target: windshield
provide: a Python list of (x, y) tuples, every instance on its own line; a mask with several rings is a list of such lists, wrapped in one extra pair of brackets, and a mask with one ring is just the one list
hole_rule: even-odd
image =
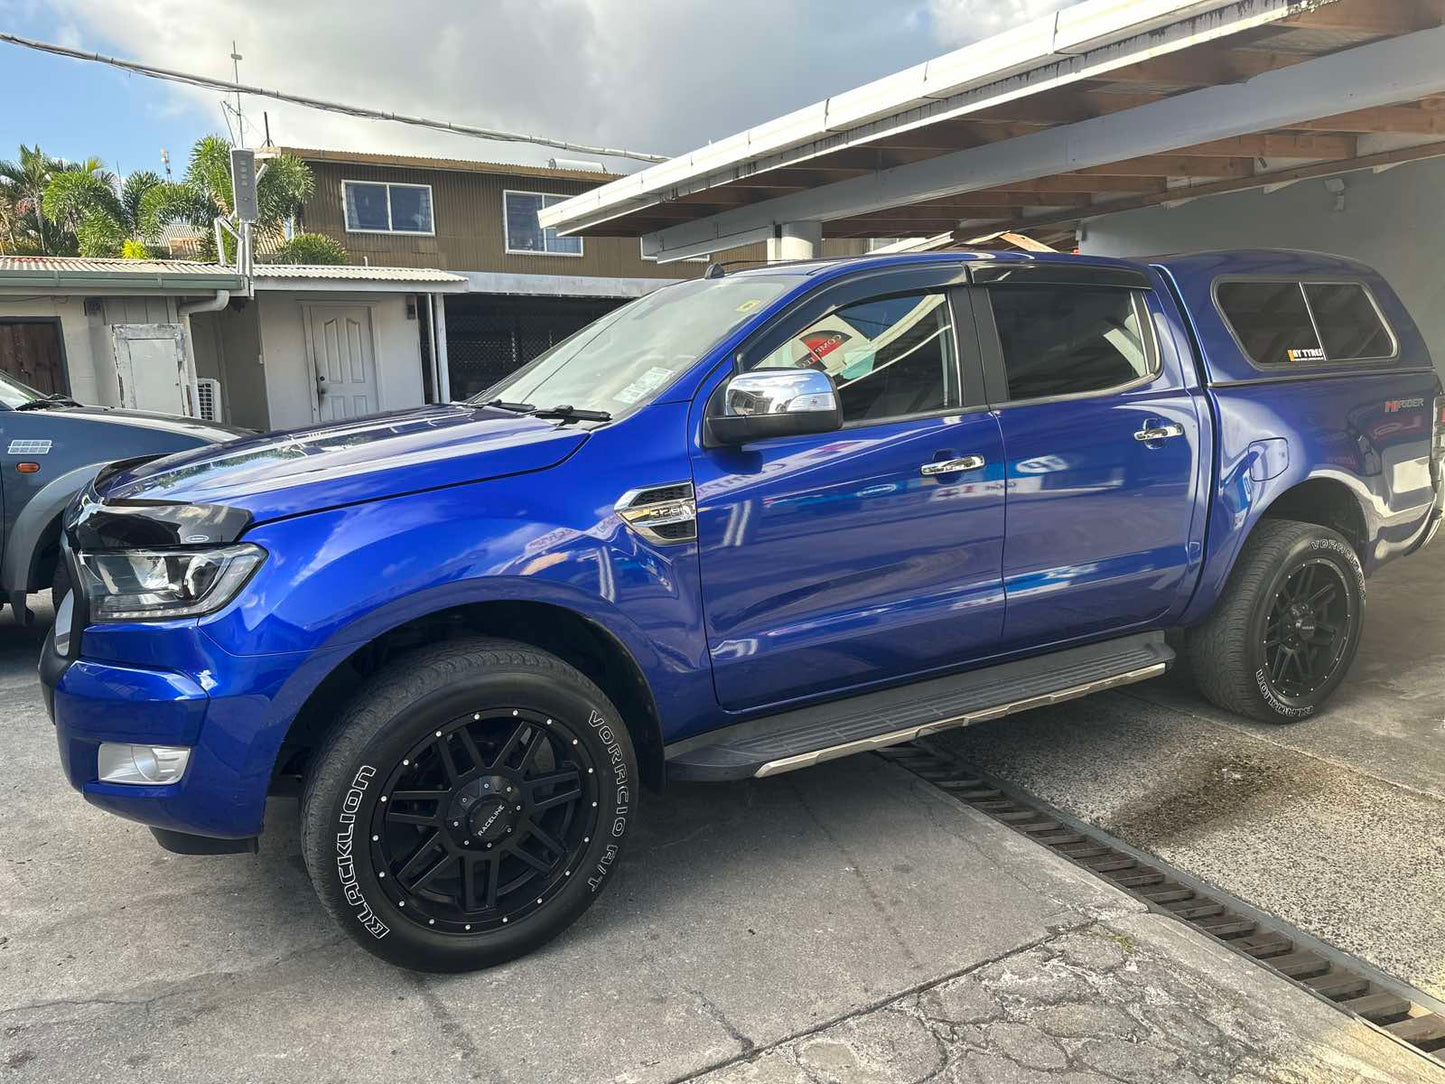
[(751, 276), (691, 281), (665, 287), (609, 313), (536, 358), (530, 364), (469, 401), (484, 402), (498, 399), (545, 409), (563, 405), (617, 415), (647, 403), (740, 324), (770, 304), (798, 281), (794, 276)]
[(0, 404), (12, 409), (27, 403), (36, 401), (45, 398), (43, 394), (16, 380), (8, 374), (0, 371)]

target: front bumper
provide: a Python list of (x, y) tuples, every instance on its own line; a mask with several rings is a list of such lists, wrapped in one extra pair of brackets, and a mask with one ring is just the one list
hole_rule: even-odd
[[(169, 832), (223, 839), (247, 839), (260, 833), (276, 756), (290, 723), (313, 685), (305, 674), (327, 660), (307, 653), (240, 657), (225, 653), (193, 626), (148, 629), (152, 657), (175, 659), (183, 665), (171, 668), (92, 657), (65, 658), (57, 651), (53, 632), (47, 635), (39, 665), (46, 706), (56, 726), (61, 761), (68, 780), (91, 803), (114, 814)], [(99, 781), (97, 769), (97, 750), (103, 741), (189, 746), (193, 751), (182, 779), (172, 784), (143, 786)]]

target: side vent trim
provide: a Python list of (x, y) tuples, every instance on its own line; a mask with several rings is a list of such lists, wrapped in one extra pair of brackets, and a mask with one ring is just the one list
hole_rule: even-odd
[(623, 494), (614, 505), (614, 510), (631, 529), (645, 540), (657, 545), (673, 545), (697, 540), (695, 495), (692, 482), (678, 482), (632, 489)]

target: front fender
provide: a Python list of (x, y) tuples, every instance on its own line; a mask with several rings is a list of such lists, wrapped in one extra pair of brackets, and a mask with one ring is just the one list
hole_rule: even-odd
[(50, 584), (35, 582), (36, 559), (46, 546), (58, 539), (61, 515), (74, 496), (92, 480), (104, 464), (90, 463), (71, 470), (57, 477), (33, 494), (15, 519), (5, 543), (3, 562), (0, 562), (0, 583), (7, 594), (14, 595), (48, 588)]

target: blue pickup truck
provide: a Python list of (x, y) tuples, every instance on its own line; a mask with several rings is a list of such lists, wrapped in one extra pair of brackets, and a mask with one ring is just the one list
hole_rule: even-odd
[(613, 879), (644, 791), (674, 781), (764, 777), (1162, 674), (1182, 650), (1205, 697), (1251, 718), (1283, 723), (1311, 716), (1345, 677), (1362, 635), (1367, 575), (1429, 542), (1440, 521), (1445, 399), (1421, 334), (1385, 280), (1352, 260), (1293, 252), (1226, 252), (1149, 260), (955, 253), (770, 266), (671, 285), (608, 314), (477, 398), (109, 467), (76, 499), (62, 545), (75, 589), (62, 600), (40, 666), (67, 776), (92, 804), (151, 826), (161, 845), (186, 854), (254, 850), (269, 794), (300, 792), (302, 853), (323, 906), (371, 953), (413, 969), (464, 970), (510, 960), (563, 931)]

